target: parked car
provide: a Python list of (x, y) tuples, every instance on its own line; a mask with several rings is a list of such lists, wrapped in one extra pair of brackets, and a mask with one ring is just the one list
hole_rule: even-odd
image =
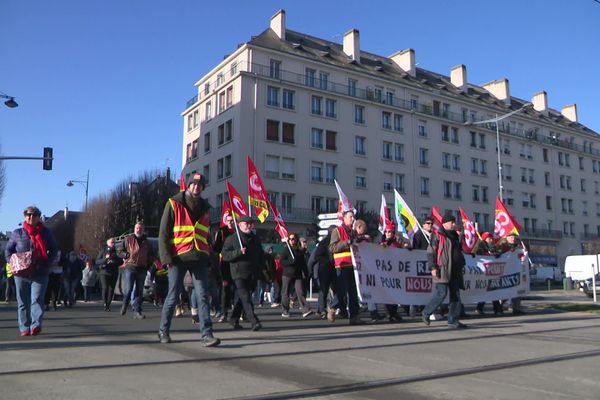
[[(566, 257), (564, 269), (566, 277), (570, 278), (574, 281), (579, 281), (591, 278), (593, 273), (597, 274), (599, 273), (596, 255), (574, 255)], [(591, 271), (593, 267), (594, 272)]]
[[(589, 278), (585, 280), (578, 281), (577, 284), (579, 286), (579, 290), (586, 294), (588, 297), (592, 298), (593, 296), (593, 285), (592, 278)], [(595, 275), (596, 287), (596, 296), (600, 295), (600, 274)]]
[(563, 273), (559, 267), (547, 265), (539, 264), (534, 264), (530, 271), (530, 280), (532, 284), (549, 284), (562, 282), (563, 277)]

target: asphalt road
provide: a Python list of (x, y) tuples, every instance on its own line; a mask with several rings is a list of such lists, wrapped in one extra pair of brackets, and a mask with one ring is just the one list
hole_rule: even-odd
[(23, 338), (18, 336), (15, 305), (0, 305), (0, 399), (232, 399), (280, 399), (303, 398), (360, 399), (600, 399), (600, 316), (549, 311), (539, 307), (542, 303), (571, 301), (590, 302), (583, 294), (561, 291), (537, 293), (525, 302), (526, 316), (481, 317), (464, 320), (470, 327), (464, 330), (448, 330), (444, 321), (434, 321), (428, 328), (417, 318), (407, 318), (399, 324), (378, 323), (353, 328), (342, 321), (331, 324), (316, 318), (302, 319), (297, 310), (290, 319), (282, 319), (277, 309), (265, 308), (257, 310), (265, 328), (259, 332), (231, 330), (228, 325), (215, 323), (215, 334), (224, 341), (218, 348), (201, 348), (197, 327), (193, 327), (189, 316), (175, 319), (171, 333), (174, 343), (162, 346), (156, 339), (160, 310), (146, 305), (147, 320), (132, 320), (130, 313), (122, 318), (116, 311), (120, 304), (115, 304), (111, 313), (103, 312), (99, 303), (79, 303), (73, 308), (47, 312), (42, 335)]

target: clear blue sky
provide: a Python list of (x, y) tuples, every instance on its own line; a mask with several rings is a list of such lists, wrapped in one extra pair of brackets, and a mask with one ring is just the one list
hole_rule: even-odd
[(0, 91), (15, 97), (20, 106), (11, 110), (0, 103), (0, 148), (4, 155), (41, 156), (43, 146), (53, 146), (55, 158), (53, 171), (43, 171), (41, 161), (6, 161), (7, 186), (0, 204), (0, 231), (15, 229), (26, 205), (35, 204), (48, 216), (67, 206), (74, 211), (84, 207), (84, 187), (66, 187), (68, 179), (83, 179), (90, 169), (90, 198), (108, 191), (121, 181), (144, 170), (170, 167), (178, 177), (181, 170), (182, 117), (185, 102), (195, 94), (194, 83), (238, 46), (269, 27), (270, 18), (280, 7), (286, 10), (288, 28), (340, 43), (345, 32), (353, 27), (361, 31), (361, 49), (384, 56), (409, 47), (415, 49), (419, 67), (448, 75), (451, 67), (460, 63), (467, 64), (469, 82), (480, 84), (496, 79), (509, 78), (511, 94), (528, 100), (536, 91), (547, 90), (550, 107), (560, 110), (561, 106), (577, 102), (580, 122), (600, 133), (600, 114), (597, 110), (600, 91), (600, 4), (594, 0), (412, 1), (231, 1), (81, 0), (32, 1), (0, 0)]

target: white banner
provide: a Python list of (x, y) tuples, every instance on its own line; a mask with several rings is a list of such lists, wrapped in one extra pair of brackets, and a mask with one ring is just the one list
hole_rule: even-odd
[[(431, 298), (435, 282), (432, 277), (427, 264), (427, 253), (423, 250), (410, 250), (386, 247), (370, 243), (363, 243), (351, 246), (357, 284), (362, 301), (384, 304), (426, 305)], [(492, 256), (473, 256), (465, 254), (466, 264), (464, 278), (465, 290), (461, 290), (461, 301), (465, 304), (473, 304), (478, 302), (505, 299), (522, 296), (529, 293), (529, 269), (522, 250), (506, 253), (497, 258)]]

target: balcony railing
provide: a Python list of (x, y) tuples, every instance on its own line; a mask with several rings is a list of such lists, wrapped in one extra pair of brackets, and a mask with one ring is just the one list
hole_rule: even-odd
[(194, 96), (186, 102), (186, 109), (190, 107), (194, 104), (199, 100), (199, 96), (197, 95)]
[(583, 240), (600, 240), (600, 234), (584, 233), (583, 232), (580, 236), (580, 239)]
[(557, 230), (539, 229), (524, 229), (521, 233), (522, 236), (526, 238), (535, 238), (556, 239), (560, 239), (563, 237), (563, 233)]
[[(317, 213), (311, 209), (297, 208), (288, 209), (280, 206), (278, 208), (280, 212), (285, 223), (296, 223), (311, 224), (316, 223), (317, 219)], [(220, 207), (218, 208), (212, 208), (210, 215), (211, 221), (216, 224), (221, 218), (222, 212)], [(269, 211), (270, 213), (266, 220), (272, 222), (274, 221), (272, 213)]]

